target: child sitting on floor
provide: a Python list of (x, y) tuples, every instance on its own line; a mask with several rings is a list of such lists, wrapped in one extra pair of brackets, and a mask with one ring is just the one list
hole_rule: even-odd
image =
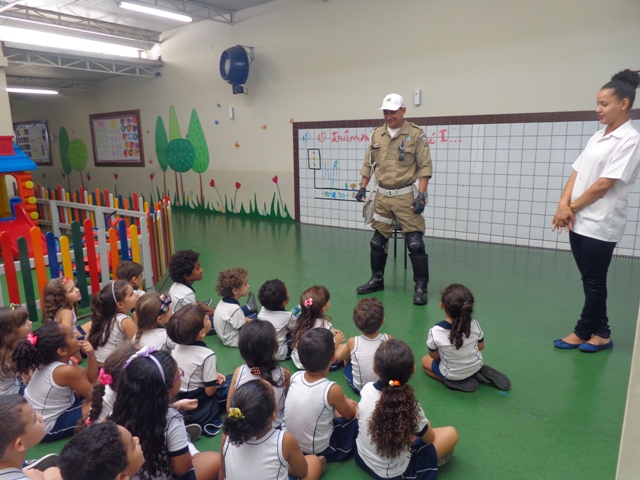
[(381, 343), (390, 339), (390, 335), (380, 333), (380, 328), (385, 322), (383, 305), (377, 298), (365, 298), (360, 300), (354, 309), (353, 318), (356, 327), (364, 334), (349, 339), (337, 360), (346, 362), (344, 370), (344, 375), (352, 389), (358, 394), (366, 383), (378, 381), (378, 377), (373, 370), (373, 361), (375, 353)]
[(202, 280), (204, 271), (199, 260), (199, 253), (189, 249), (176, 252), (171, 258), (169, 264), (169, 275), (174, 282), (168, 292), (172, 299), (171, 307), (175, 313), (181, 308), (189, 304), (200, 305), (208, 316), (213, 316), (214, 309), (210, 307), (211, 299), (204, 302), (197, 300), (193, 283)]
[(63, 447), (59, 459), (59, 468), (64, 480), (128, 480), (138, 472), (144, 463), (144, 457), (138, 437), (134, 437), (125, 427), (119, 426), (108, 420), (107, 422), (92, 425), (78, 434)]
[(271, 322), (256, 319), (246, 325), (241, 331), (239, 337), (239, 347), (240, 353), (246, 364), (237, 368), (230, 383), (229, 392), (227, 400), (227, 412), (230, 407), (230, 398), (238, 387), (252, 380), (264, 380), (272, 386), (277, 403), (276, 417), (273, 421), (274, 429), (282, 426), (284, 418), (284, 408), (286, 393), (289, 386), (290, 372), (279, 364), (275, 356), (278, 347), (276, 333)]
[(358, 409), (356, 401), (347, 398), (339, 385), (327, 378), (330, 366), (335, 360), (335, 350), (334, 337), (329, 330), (322, 328), (313, 328), (302, 335), (298, 346), (300, 358), (305, 370), (294, 373), (291, 377), (290, 384), (285, 403), (284, 419), (287, 431), (292, 432), (300, 444), (301, 451), (306, 454), (314, 454), (325, 457), (328, 462), (338, 462), (347, 460), (352, 455), (358, 430), (356, 414)]
[(427, 345), (429, 349), (429, 355), (423, 357), (422, 366), (426, 374), (444, 383), (449, 388), (466, 392), (472, 392), (478, 390), (478, 378), (504, 391), (511, 389), (511, 383), (505, 375), (490, 367), (483, 364), (483, 357), (480, 351), (484, 349), (484, 336), (477, 320), (472, 318), (474, 301), (473, 295), (465, 286), (458, 284), (451, 284), (444, 289), (441, 297), (440, 308), (444, 310), (446, 319), (430, 329), (428, 334)]
[(425, 480), (436, 480), (438, 467), (448, 461), (458, 440), (457, 430), (452, 426), (432, 428), (414, 394), (412, 387), (407, 383), (415, 371), (414, 356), (408, 345), (400, 340), (392, 339), (382, 343), (375, 354), (374, 369), (380, 379), (373, 383), (368, 383), (362, 388), (359, 406), (359, 428), (357, 440), (356, 463), (376, 480), (394, 478)]
[(155, 346), (157, 350), (162, 350), (169, 351), (175, 348), (175, 343), (169, 339), (165, 327), (169, 320), (173, 314), (171, 307), (172, 300), (169, 295), (151, 292), (139, 299), (136, 307), (137, 319), (137, 332), (133, 340), (141, 346)]
[[(326, 313), (330, 307), (330, 292), (323, 286), (313, 286), (303, 292), (300, 298), (300, 305), (301, 311), (294, 329), (292, 332), (292, 339), (291, 343), (292, 351), (291, 358), (298, 369), (302, 369), (303, 365), (299, 358), (297, 345), (302, 335), (307, 331), (314, 328), (323, 328), (328, 330), (334, 335), (335, 349), (336, 357), (342, 356), (343, 343), (345, 339), (344, 334), (339, 330), (335, 329), (330, 321), (331, 319)], [(330, 367), (332, 371), (338, 368), (337, 362)]]
[(255, 478), (281, 480), (287, 480), (293, 478), (301, 478), (305, 480), (318, 480), (322, 474), (325, 462), (315, 455), (303, 455), (296, 439), (291, 433), (273, 427), (272, 420), (276, 414), (276, 402), (271, 384), (263, 380), (252, 380), (238, 388), (231, 399), (229, 414), (224, 423), (224, 435), (221, 442), (221, 450), (223, 457), (219, 480), (243, 480)]
[(19, 341), (25, 338), (31, 333), (32, 323), (29, 319), (27, 309), (14, 304), (4, 307), (0, 307), (0, 396), (19, 393), (24, 390), (24, 383), (22, 378), (16, 371), (11, 359), (14, 350)]
[(206, 435), (211, 436), (216, 435), (223, 424), (219, 417), (220, 403), (226, 402), (228, 389), (225, 376), (217, 371), (217, 356), (204, 342), (204, 338), (211, 328), (210, 320), (199, 305), (187, 305), (174, 314), (167, 325), (167, 332), (171, 340), (177, 345), (172, 352), (173, 357), (182, 371), (182, 377), (177, 398), (181, 399), (198, 399), (197, 408), (184, 413), (185, 418), (188, 424), (198, 424)]
[(276, 279), (265, 282), (261, 287), (257, 295), (262, 307), (258, 314), (258, 318), (269, 322), (273, 325), (277, 333), (279, 347), (276, 356), (276, 360), (285, 360), (290, 358), (292, 350), (291, 345), (291, 332), (294, 328), (296, 324), (297, 318), (292, 312), (285, 310), (285, 308), (290, 299), (288, 291), (284, 283), (281, 280)]
[[(95, 355), (90, 343), (78, 340), (66, 325), (57, 323), (47, 323), (18, 343), (12, 357), (18, 372), (22, 374), (32, 374), (24, 394), (26, 398), (38, 414), (42, 415), (47, 433), (43, 441), (51, 441), (71, 436), (79, 419), (84, 417), (89, 413), (90, 403), (82, 401), (91, 399), (92, 384), (98, 377), (98, 367)], [(88, 361), (86, 370), (74, 363), (70, 363), (71, 357), (77, 354), (82, 349), (86, 353)]]
[(216, 286), (216, 290), (222, 298), (217, 306), (213, 317), (214, 327), (217, 335), (222, 341), (225, 346), (238, 347), (238, 335), (241, 328), (255, 316), (256, 309), (255, 304), (255, 299), (249, 299), (244, 307), (240, 306), (239, 299), (250, 294), (248, 280), (248, 271), (237, 266), (236, 268), (227, 269), (220, 272)]
[(120, 280), (126, 280), (133, 288), (139, 298), (143, 296), (146, 292), (141, 288), (143, 285), (143, 279), (142, 275), (143, 271), (143, 267), (139, 263), (129, 260), (125, 260), (119, 264), (116, 270), (116, 277)]
[(67, 325), (75, 335), (84, 339), (85, 331), (77, 325), (77, 310), (81, 297), (80, 291), (71, 278), (67, 276), (51, 279), (45, 286), (43, 292), (43, 324), (53, 321)]

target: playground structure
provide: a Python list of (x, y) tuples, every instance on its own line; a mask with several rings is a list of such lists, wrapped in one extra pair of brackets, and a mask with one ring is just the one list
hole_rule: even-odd
[[(0, 273), (4, 276), (10, 303), (26, 304), (32, 321), (37, 321), (43, 289), (48, 279), (64, 275), (75, 278), (82, 295), (81, 307), (89, 306), (91, 296), (99, 291), (101, 287), (116, 277), (115, 272), (121, 260), (133, 260), (144, 266), (143, 277), (146, 289), (153, 289), (165, 274), (174, 249), (171, 222), (171, 206), (168, 198), (151, 205), (136, 193), (130, 198), (115, 197), (107, 191), (88, 192), (83, 190), (70, 194), (59, 186), (54, 190), (38, 186), (34, 188), (36, 200), (33, 204), (40, 226), (31, 226), (27, 234), (18, 235), (12, 230), (0, 231), (0, 247), (2, 251)], [(20, 274), (25, 300), (20, 299), (18, 271)], [(0, 304), (6, 304), (2, 292), (0, 288)], [(35, 285), (31, 269), (35, 270)]]

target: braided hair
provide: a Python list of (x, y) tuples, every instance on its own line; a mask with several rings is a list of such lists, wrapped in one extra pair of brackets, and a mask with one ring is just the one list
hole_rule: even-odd
[(445, 312), (453, 321), (452, 327), (449, 336), (450, 343), (455, 346), (457, 350), (461, 348), (464, 341), (464, 337), (469, 338), (473, 311), (474, 298), (469, 289), (460, 284), (451, 284), (443, 290), (441, 299)]

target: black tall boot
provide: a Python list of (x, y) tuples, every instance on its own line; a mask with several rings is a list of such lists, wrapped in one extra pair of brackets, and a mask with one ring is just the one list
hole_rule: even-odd
[(388, 254), (379, 252), (372, 252), (370, 253), (372, 276), (366, 284), (357, 287), (357, 293), (362, 294), (368, 294), (377, 291), (384, 290), (384, 280), (383, 278)]
[(429, 281), (428, 254), (409, 254), (412, 263), (414, 275), (414, 280), (415, 284), (414, 291), (413, 303), (417, 305), (424, 305), (428, 302), (427, 287)]

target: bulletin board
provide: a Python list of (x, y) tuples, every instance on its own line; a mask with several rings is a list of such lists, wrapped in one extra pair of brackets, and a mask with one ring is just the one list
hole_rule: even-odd
[(16, 143), (25, 154), (35, 163), (39, 165), (53, 165), (50, 146), (50, 139), (46, 120), (39, 120), (37, 121), (20, 122), (13, 124)]
[(90, 119), (95, 166), (116, 166), (120, 167), (131, 166), (144, 166), (144, 152), (141, 131), (140, 110), (135, 110), (104, 113), (90, 115)]

